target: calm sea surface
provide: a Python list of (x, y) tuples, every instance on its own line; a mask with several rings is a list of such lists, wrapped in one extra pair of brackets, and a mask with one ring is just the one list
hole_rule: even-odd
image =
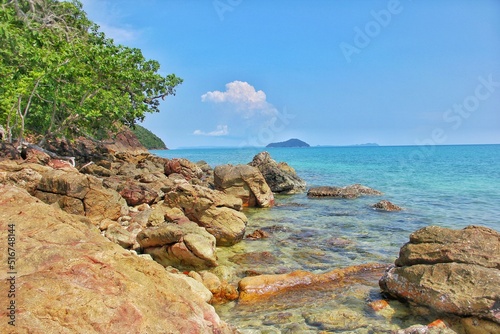
[[(353, 200), (325, 199), (308, 199), (305, 194), (276, 197), (276, 207), (269, 209), (250, 209), (245, 212), (249, 218), (247, 234), (256, 229), (266, 229), (272, 237), (255, 241), (245, 240), (236, 246), (218, 250), (220, 265), (239, 278), (248, 270), (263, 273), (284, 273), (300, 269), (319, 273), (342, 267), (371, 262), (392, 263), (398, 255), (399, 250), (413, 231), (429, 225), (436, 225), (458, 229), (472, 224), (486, 226), (500, 231), (500, 145), (466, 145), (468, 146), (340, 147), (285, 148), (185, 149), (151, 152), (166, 158), (183, 157), (195, 162), (203, 159), (213, 167), (222, 164), (246, 164), (259, 152), (267, 150), (276, 161), (286, 161), (309, 186), (342, 186), (359, 183), (384, 192), (383, 196), (361, 198)], [(376, 282), (371, 286), (361, 286), (349, 293), (323, 292), (304, 297), (301, 301), (284, 299), (257, 306), (239, 305), (233, 302), (216, 308), (222, 318), (235, 325), (244, 333), (318, 333), (322, 330), (337, 332), (376, 333), (433, 320), (411, 316), (400, 310), (389, 318), (374, 315), (366, 309), (366, 301), (378, 293)], [(310, 312), (324, 313), (340, 307), (347, 308), (365, 321), (361, 327), (338, 327), (327, 322), (310, 321)], [(374, 211), (370, 206), (383, 198), (405, 208), (402, 212), (387, 213)], [(265, 256), (246, 259), (244, 254), (258, 254), (266, 251)]]

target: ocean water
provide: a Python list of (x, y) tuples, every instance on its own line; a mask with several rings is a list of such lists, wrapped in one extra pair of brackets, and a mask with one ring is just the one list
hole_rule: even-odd
[[(213, 167), (222, 164), (242, 164), (250, 162), (255, 154), (267, 150), (276, 161), (285, 161), (311, 186), (342, 186), (359, 183), (383, 192), (383, 196), (368, 196), (352, 200), (336, 199), (310, 199), (304, 194), (276, 196), (276, 206), (270, 209), (249, 209), (245, 211), (249, 219), (247, 234), (261, 228), (270, 234), (270, 238), (252, 241), (246, 240), (232, 247), (218, 249), (219, 262), (230, 281), (237, 281), (249, 273), (274, 274), (302, 270), (320, 273), (343, 267), (372, 262), (392, 264), (411, 233), (425, 226), (434, 225), (459, 229), (469, 225), (483, 225), (500, 231), (500, 145), (466, 145), (458, 146), (337, 147), (281, 148), (188, 149), (152, 152), (166, 158), (183, 157), (195, 162), (203, 159)], [(264, 301), (256, 305), (244, 305), (233, 302), (215, 307), (222, 318), (237, 326), (242, 333), (318, 333), (323, 332), (364, 333), (380, 333), (434, 320), (432, 315), (412, 315), (410, 310), (397, 302), (390, 302), (394, 312), (387, 316), (381, 316), (367, 309), (367, 301), (380, 298), (376, 277), (364, 283), (330, 290), (309, 291)], [(377, 212), (369, 206), (384, 198), (404, 208), (401, 212)], [(355, 324), (333, 319), (331, 312), (340, 308), (358, 319)]]

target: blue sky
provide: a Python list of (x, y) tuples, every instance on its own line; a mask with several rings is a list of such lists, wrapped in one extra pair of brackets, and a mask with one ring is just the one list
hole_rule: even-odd
[(184, 79), (175, 96), (168, 97), (162, 104), (160, 113), (148, 115), (143, 125), (162, 138), (169, 148), (204, 146), (264, 146), (270, 143), (298, 137), (312, 145), (346, 145), (372, 142), (387, 145), (500, 143), (500, 0), (370, 0), (322, 0), (310, 1), (288, 0), (83, 0), (84, 9), (106, 34), (118, 43), (142, 49), (145, 56), (161, 62), (163, 74), (174, 73)]

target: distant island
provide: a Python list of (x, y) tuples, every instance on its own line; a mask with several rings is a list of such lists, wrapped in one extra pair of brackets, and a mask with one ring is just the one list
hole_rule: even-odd
[(305, 142), (298, 139), (290, 139), (288, 140), (283, 142), (271, 143), (266, 146), (267, 147), (310, 147), (310, 145)]

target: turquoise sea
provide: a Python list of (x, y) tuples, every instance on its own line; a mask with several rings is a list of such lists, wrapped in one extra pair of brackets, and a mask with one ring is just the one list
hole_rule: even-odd
[[(483, 225), (500, 231), (500, 145), (465, 145), (455, 146), (338, 147), (185, 149), (151, 152), (166, 158), (183, 157), (195, 162), (203, 160), (214, 166), (222, 164), (245, 164), (251, 161), (254, 155), (266, 149), (276, 161), (285, 161), (311, 186), (342, 186), (359, 183), (384, 192), (383, 196), (361, 198), (353, 200), (325, 199), (309, 199), (303, 194), (276, 197), (276, 207), (269, 209), (249, 209), (245, 212), (249, 219), (247, 234), (262, 228), (270, 233), (271, 238), (255, 241), (245, 240), (238, 245), (218, 251), (220, 266), (229, 268), (240, 278), (250, 271), (261, 273), (284, 273), (299, 269), (319, 273), (342, 267), (370, 262), (393, 263), (402, 245), (407, 242), (410, 233), (428, 225), (436, 225), (458, 229), (470, 225)], [(216, 307), (222, 318), (235, 325), (244, 333), (318, 333), (322, 332), (377, 333), (432, 320), (409, 315), (400, 310), (389, 318), (372, 314), (366, 307), (366, 300), (374, 297), (378, 290), (376, 284), (354, 289), (351, 294), (335, 292), (315, 294), (300, 301), (287, 299), (269, 301), (268, 305), (251, 306), (232, 303)], [(361, 327), (337, 327), (328, 322), (308, 321), (311, 311), (324, 312), (347, 307), (365, 321)], [(404, 208), (402, 212), (377, 212), (369, 206), (382, 199), (386, 199)], [(248, 260), (243, 254), (258, 254)]]

